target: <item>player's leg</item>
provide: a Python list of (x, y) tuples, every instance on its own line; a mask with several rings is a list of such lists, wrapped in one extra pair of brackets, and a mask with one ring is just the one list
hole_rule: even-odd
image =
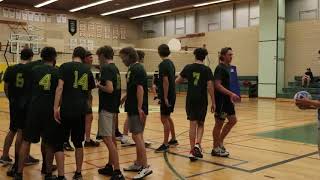
[(91, 139), (90, 134), (91, 136), (91, 131), (93, 118), (92, 109), (89, 109), (86, 115), (85, 120), (85, 142), (84, 146), (87, 147), (97, 147), (101, 144), (100, 143), (95, 141)]
[(168, 140), (169, 142), (170, 128), (169, 118), (170, 113), (167, 112), (167, 107), (164, 106), (167, 106), (163, 104), (163, 102), (162, 101), (161, 108), (161, 121), (163, 125), (164, 131), (163, 130), (164, 136), (163, 143), (160, 147), (155, 150), (156, 153), (160, 153), (163, 152), (168, 151), (169, 147), (169, 145)]
[(171, 116), (169, 116), (168, 120), (170, 128), (171, 138), (171, 140), (167, 143), (172, 146), (178, 145), (178, 141), (176, 139), (175, 128), (173, 120)]
[(141, 179), (153, 173), (149, 166), (147, 160), (146, 150), (142, 132), (137, 134), (135, 133), (133, 133), (133, 138), (136, 144), (137, 150), (137, 152), (140, 157), (140, 161), (142, 168), (139, 172), (133, 179)]
[(221, 142), (220, 136), (224, 123), (224, 119), (220, 116), (216, 114), (215, 117), (215, 123), (213, 131), (213, 138), (214, 142), (213, 145), (213, 149), (211, 153), (212, 156), (214, 156), (226, 157), (230, 154), (225, 153), (223, 149), (222, 150), (220, 146)]
[(75, 174), (73, 178), (74, 179), (78, 179), (82, 178), (82, 173), (81, 175), (83, 160), (84, 155), (83, 150), (83, 145), (85, 130), (85, 115), (80, 115), (82, 116), (69, 121), (70, 122), (72, 122), (72, 124), (70, 124), (71, 130), (71, 141), (73, 142), (75, 149), (76, 170)]
[(25, 140), (23, 140), (21, 145), (20, 150), (18, 164), (17, 173), (15, 175), (15, 179), (19, 179), (21, 177), (22, 180), (23, 173), (24, 163), (28, 155), (28, 153), (30, 150), (30, 144), (32, 143)]
[(122, 139), (123, 135), (120, 131), (119, 128), (119, 124), (118, 115), (117, 113), (115, 120), (115, 135), (116, 139), (120, 141)]

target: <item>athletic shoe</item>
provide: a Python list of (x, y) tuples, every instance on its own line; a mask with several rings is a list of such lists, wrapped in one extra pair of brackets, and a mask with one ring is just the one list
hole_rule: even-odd
[(150, 169), (148, 168), (150, 167), (146, 167), (142, 169), (137, 175), (132, 178), (135, 179), (142, 179), (149, 175), (153, 173), (154, 172)]
[(169, 145), (162, 144), (159, 148), (154, 151), (157, 153), (167, 152), (169, 148)]
[(145, 141), (145, 146), (147, 147), (151, 146), (152, 142), (148, 141)]
[(13, 180), (23, 180), (23, 177), (22, 173), (17, 173), (12, 177), (14, 177)]
[(202, 149), (200, 145), (200, 144), (197, 143), (194, 147), (194, 155), (198, 158), (203, 158)]
[(227, 151), (223, 144), (221, 144), (220, 147), (223, 151), (227, 152)]
[(214, 149), (213, 149), (211, 153), (212, 156), (224, 157), (228, 157), (229, 155), (230, 154), (219, 147), (218, 147)]
[(123, 136), (121, 132), (117, 130), (116, 129), (115, 136), (117, 141), (120, 141), (121, 140)]
[(97, 135), (96, 138), (97, 141), (102, 141), (102, 136)]
[(174, 146), (179, 145), (178, 141), (176, 139), (172, 139), (167, 143), (171, 146)]
[(113, 168), (112, 165), (107, 164), (104, 168), (98, 169), (98, 173), (102, 175), (111, 176), (112, 176), (114, 171), (113, 172)]
[(13, 161), (10, 157), (6, 157), (2, 156), (0, 159), (0, 163), (6, 165), (14, 163), (13, 162)]
[(142, 167), (143, 166), (138, 165), (134, 163), (135, 164), (128, 166), (130, 167), (124, 168), (122, 169), (125, 171), (137, 172), (141, 171)]
[(68, 179), (64, 176), (61, 177), (59, 176), (55, 179), (58, 180), (66, 180)]
[(11, 177), (15, 177), (15, 175), (17, 171), (16, 170), (16, 166), (15, 165), (11, 165), (8, 169), (7, 174), (7, 176)]
[(123, 135), (120, 141), (121, 141), (121, 145), (122, 147), (131, 146), (135, 145), (135, 143), (131, 141), (131, 140), (128, 136), (124, 135)]
[(73, 175), (73, 180), (82, 180), (83, 179), (82, 176), (81, 172), (79, 173), (75, 172), (74, 177)]
[[(43, 164), (42, 166), (41, 171), (42, 174), (46, 174), (46, 168)], [(52, 172), (56, 171), (57, 169), (57, 165), (52, 165)]]
[(191, 161), (196, 161), (197, 159), (197, 158), (194, 154), (194, 150), (191, 150), (189, 154), (189, 156), (188, 156)]
[(74, 151), (74, 149), (71, 145), (69, 141), (67, 142), (65, 142), (63, 146), (64, 148), (64, 150), (69, 151)]
[(45, 180), (56, 180), (57, 178), (57, 176), (55, 175), (49, 174), (51, 175), (45, 175)]
[(124, 176), (123, 175), (120, 170), (116, 170), (118, 171), (114, 171), (110, 179), (111, 180), (125, 180)]
[(27, 166), (38, 164), (40, 162), (39, 159), (36, 159), (30, 155), (26, 158), (24, 165), (25, 164)]
[(85, 141), (84, 146), (85, 147), (99, 147), (100, 143), (92, 140), (91, 138), (90, 141), (86, 142), (88, 141)]

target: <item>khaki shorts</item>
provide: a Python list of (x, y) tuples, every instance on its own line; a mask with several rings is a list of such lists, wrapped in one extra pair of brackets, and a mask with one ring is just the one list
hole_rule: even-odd
[(115, 136), (115, 118), (117, 114), (108, 112), (103, 110), (99, 113), (98, 128), (98, 135), (104, 137), (110, 137)]
[(140, 119), (139, 115), (128, 115), (128, 123), (129, 131), (133, 134), (138, 134), (143, 132), (145, 127), (145, 123), (142, 123)]

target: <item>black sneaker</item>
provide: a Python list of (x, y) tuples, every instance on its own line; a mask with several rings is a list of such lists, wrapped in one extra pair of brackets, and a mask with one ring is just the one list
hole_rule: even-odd
[(114, 171), (113, 172), (113, 168), (112, 165), (107, 164), (104, 168), (98, 169), (98, 173), (102, 175), (111, 176), (112, 176)]
[(63, 146), (64, 148), (64, 150), (69, 151), (74, 151), (74, 149), (69, 142), (70, 141), (66, 142), (65, 142)]
[(169, 148), (169, 145), (162, 144), (159, 148), (154, 151), (157, 153), (167, 152)]
[(76, 172), (75, 173), (73, 177), (73, 180), (82, 180), (83, 179), (82, 176), (81, 171), (80, 173)]
[(96, 139), (97, 140), (101, 141), (103, 139), (102, 136), (98, 136), (97, 134)]
[(171, 146), (174, 146), (179, 145), (178, 141), (176, 139), (172, 139), (167, 143)]
[(7, 174), (7, 176), (11, 177), (15, 177), (15, 175), (17, 171), (16, 166), (15, 165), (11, 165), (8, 169)]
[(24, 165), (25, 164), (27, 166), (38, 164), (40, 161), (39, 159), (36, 159), (30, 155), (26, 158)]
[(123, 135), (119, 130), (116, 130), (115, 135), (117, 141), (120, 141), (122, 139)]
[[(46, 174), (47, 172), (46, 173), (46, 169), (45, 165), (42, 165), (41, 172), (42, 174)], [(53, 172), (57, 170), (57, 165), (52, 165), (52, 172)]]
[(57, 176), (56, 175), (48, 174), (46, 175), (45, 176), (45, 180), (56, 180), (57, 178)]
[(12, 177), (14, 177), (13, 180), (23, 180), (23, 177), (22, 173), (17, 173)]
[(84, 146), (85, 147), (99, 147), (100, 143), (92, 140), (91, 138), (89, 142), (85, 141)]
[(114, 171), (110, 179), (111, 180), (125, 180), (124, 176), (123, 175), (120, 170), (116, 170), (118, 171)]
[(67, 180), (65, 176), (59, 176), (55, 179), (58, 180)]
[(6, 157), (2, 156), (0, 159), (0, 163), (6, 165), (14, 163), (13, 162), (13, 161), (10, 157)]
[(201, 144), (196, 144), (194, 147), (194, 155), (198, 158), (203, 158), (202, 149), (200, 145)]

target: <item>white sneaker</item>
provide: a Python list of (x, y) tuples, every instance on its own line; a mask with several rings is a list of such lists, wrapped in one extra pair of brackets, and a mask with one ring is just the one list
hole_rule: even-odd
[(137, 172), (141, 171), (142, 167), (142, 166), (135, 164), (130, 165), (129, 167), (125, 168), (122, 169), (125, 171)]
[(150, 167), (146, 167), (142, 169), (137, 175), (132, 178), (135, 179), (142, 179), (147, 176), (153, 173), (154, 172), (150, 169), (148, 168)]
[(124, 136), (120, 139), (121, 143), (121, 146), (123, 147), (132, 146), (136, 144), (132, 141), (131, 140), (128, 136)]
[(229, 156), (229, 153), (228, 152), (223, 150), (221, 147), (216, 147), (218, 148), (213, 149), (211, 153), (212, 156), (227, 157)]

